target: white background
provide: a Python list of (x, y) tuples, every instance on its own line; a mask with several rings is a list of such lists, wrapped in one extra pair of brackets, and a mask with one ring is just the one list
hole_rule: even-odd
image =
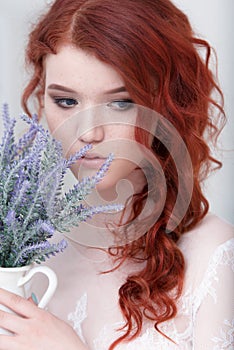
[[(234, 42), (232, 34), (234, 31), (233, 21), (234, 7), (234, 0), (173, 0), (177, 5), (186, 12), (189, 17), (195, 31), (200, 36), (208, 40), (215, 49), (217, 53), (219, 66), (218, 72), (219, 80), (225, 96), (225, 107), (228, 119), (228, 123), (221, 135), (219, 146), (220, 150), (217, 156), (223, 160), (223, 169), (210, 176), (206, 183), (205, 189), (210, 203), (211, 211), (230, 222), (234, 223), (234, 202), (233, 198), (234, 168), (234, 98), (233, 79), (234, 53)], [(0, 0), (0, 100), (0, 104), (7, 102), (10, 107), (11, 114), (17, 117), (21, 111), (20, 102), (21, 93), (27, 79), (24, 66), (24, 50), (27, 40), (27, 34), (38, 16), (51, 1), (47, 0)]]

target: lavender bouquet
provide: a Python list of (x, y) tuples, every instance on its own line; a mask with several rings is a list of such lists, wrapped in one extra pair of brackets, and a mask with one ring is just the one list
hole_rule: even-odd
[(34, 262), (39, 263), (52, 255), (62, 251), (66, 248), (67, 242), (63, 240), (56, 244), (49, 241), (56, 231), (63, 232), (68, 231), (73, 226), (78, 226), (79, 223), (96, 214), (102, 212), (117, 211), (123, 208), (119, 205), (111, 205), (91, 207), (85, 206), (81, 203), (104, 176), (114, 156), (110, 155), (94, 177), (86, 177), (79, 181), (66, 193), (62, 193), (65, 174), (71, 165), (83, 156), (92, 146), (88, 145), (66, 160), (63, 156), (61, 143), (56, 140), (39, 124), (36, 116), (30, 118), (26, 115), (20, 116), (30, 127), (16, 143), (15, 138), (15, 119), (10, 118), (7, 105), (3, 107), (3, 120), (4, 132), (0, 149), (0, 267), (18, 267), (28, 265)]

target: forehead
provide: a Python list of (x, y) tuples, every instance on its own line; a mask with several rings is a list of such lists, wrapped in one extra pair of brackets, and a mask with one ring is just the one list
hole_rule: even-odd
[(46, 86), (53, 83), (57, 84), (61, 84), (69, 87), (77, 90), (77, 88), (91, 91), (96, 90), (104, 89), (106, 90), (125, 85), (123, 79), (113, 67), (101, 61), (93, 55), (86, 52), (71, 45), (65, 45), (67, 46), (62, 46), (56, 54), (50, 54), (45, 58)]

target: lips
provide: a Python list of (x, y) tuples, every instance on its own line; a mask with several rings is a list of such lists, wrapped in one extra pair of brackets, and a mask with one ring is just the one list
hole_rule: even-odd
[(86, 154), (83, 158), (92, 160), (93, 159), (103, 159), (101, 160), (105, 161), (106, 157), (104, 157), (98, 154), (93, 153), (91, 154)]
[(102, 166), (106, 159), (102, 156), (98, 154), (93, 153), (91, 154), (86, 154), (81, 160), (81, 166), (83, 166), (87, 168), (94, 169), (98, 169)]

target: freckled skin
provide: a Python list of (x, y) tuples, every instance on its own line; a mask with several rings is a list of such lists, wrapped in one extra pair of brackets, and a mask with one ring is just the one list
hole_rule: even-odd
[[(45, 113), (48, 125), (52, 134), (58, 134), (62, 142), (66, 143), (67, 154), (73, 153), (89, 142), (94, 146), (91, 152), (96, 153), (105, 159), (110, 152), (114, 153), (115, 160), (113, 161), (107, 174), (98, 186), (99, 191), (104, 191), (109, 190), (117, 184), (119, 180), (128, 178), (136, 170), (136, 152), (137, 148), (134, 141), (134, 125), (115, 124), (111, 124), (119, 116), (121, 120), (125, 120), (133, 108), (133, 104), (126, 104), (131, 98), (124, 87), (124, 82), (121, 76), (110, 66), (100, 61), (96, 57), (70, 45), (66, 45), (61, 47), (57, 54), (52, 54), (48, 55), (45, 61), (45, 72), (46, 78), (44, 102)], [(97, 169), (92, 169), (79, 162), (72, 167), (73, 172), (76, 177), (88, 175), (95, 173)], [(108, 117), (102, 115), (103, 111), (108, 111)], [(102, 113), (97, 112), (101, 110), (95, 107), (102, 105)], [(119, 88), (118, 92), (111, 92)], [(77, 116), (76, 119), (72, 116)]]

